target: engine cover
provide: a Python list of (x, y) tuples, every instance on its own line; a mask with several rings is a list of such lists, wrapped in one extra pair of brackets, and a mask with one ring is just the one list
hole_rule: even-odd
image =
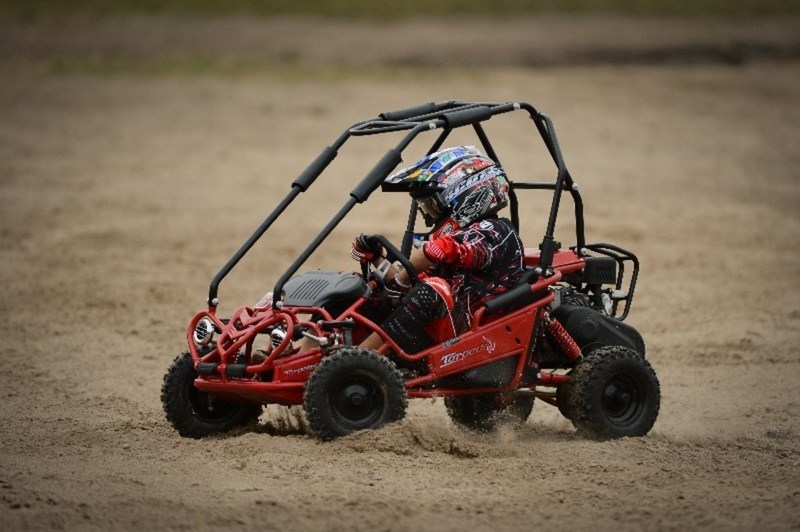
[(331, 304), (352, 301), (366, 293), (368, 286), (361, 276), (353, 272), (344, 272), (321, 270), (314, 270), (294, 277), (287, 281), (284, 287), (284, 297), (283, 302), (285, 306), (304, 307), (320, 307)]
[(632, 349), (644, 356), (645, 352), (645, 343), (640, 333), (630, 325), (596, 311), (589, 307), (564, 304), (559, 307), (553, 312), (553, 316), (562, 324), (585, 353), (602, 346), (620, 346)]

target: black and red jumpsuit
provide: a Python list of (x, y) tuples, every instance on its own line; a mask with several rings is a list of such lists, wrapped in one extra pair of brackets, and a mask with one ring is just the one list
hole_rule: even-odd
[[(488, 218), (475, 222), (464, 228), (458, 228), (446, 234), (440, 234), (423, 245), (424, 255), (435, 264), (423, 274), (422, 282), (416, 283), (382, 324), (384, 330), (406, 353), (415, 353), (462, 332), (468, 328), (470, 316), (488, 296), (494, 296), (511, 288), (524, 272), (523, 246), (511, 222), (504, 218)], [(448, 316), (445, 339), (440, 331), (432, 331), (430, 326)]]

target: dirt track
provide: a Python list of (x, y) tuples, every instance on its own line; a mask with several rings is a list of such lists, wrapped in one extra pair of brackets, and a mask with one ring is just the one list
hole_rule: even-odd
[[(54, 75), (10, 58), (0, 82), (0, 332), (5, 340), (0, 393), (0, 520), (4, 528), (133, 529), (167, 528), (352, 529), (662, 529), (797, 529), (800, 525), (799, 386), (800, 292), (800, 63), (788, 61), (727, 66), (611, 67), (450, 71), (443, 77), (422, 69), (378, 76), (354, 73), (321, 84), (309, 74), (173, 75)], [(203, 304), (211, 277), (317, 153), (350, 123), (399, 106), (451, 98), (530, 101), (554, 118), (567, 162), (585, 197), (588, 240), (613, 242), (636, 251), (644, 265), (631, 320), (643, 333), (664, 394), (660, 418), (649, 437), (601, 443), (582, 440), (554, 409), (539, 402), (523, 430), (481, 437), (458, 431), (448, 421), (441, 402), (413, 402), (405, 422), (324, 445), (305, 434), (301, 413), (270, 406), (255, 430), (199, 441), (181, 439), (164, 420), (158, 396), (163, 372), (183, 346), (184, 326)], [(317, 187), (221, 286), (223, 308), (256, 301), (388, 145), (366, 140), (344, 152)], [(351, 235), (366, 228), (398, 238), (403, 225), (406, 202), (378, 196), (341, 226), (312, 262), (318, 267), (348, 267)], [(512, 177), (551, 175), (526, 120), (493, 119), (487, 126)], [(544, 229), (544, 208), (538, 203), (524, 219), (526, 243), (534, 245)], [(571, 242), (567, 223), (560, 239)]]

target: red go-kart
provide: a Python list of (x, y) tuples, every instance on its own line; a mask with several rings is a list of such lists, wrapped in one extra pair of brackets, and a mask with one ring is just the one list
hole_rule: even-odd
[[(182, 436), (197, 437), (223, 432), (256, 421), (264, 404), (303, 405), (311, 432), (326, 440), (403, 419), (409, 398), (443, 397), (448, 414), (455, 424), (474, 430), (492, 430), (500, 422), (522, 423), (530, 416), (535, 397), (557, 408), (580, 432), (596, 439), (646, 435), (652, 427), (659, 411), (660, 389), (656, 375), (645, 357), (645, 344), (640, 334), (624, 321), (630, 309), (639, 269), (637, 256), (617, 246), (585, 243), (582, 198), (565, 165), (551, 119), (526, 103), (476, 103), (451, 101), (388, 112), (351, 126), (294, 181), (288, 194), (212, 280), (207, 307), (192, 319), (187, 332), (188, 351), (175, 359), (164, 378), (161, 396), (167, 419)], [(470, 329), (454, 338), (437, 338), (437, 345), (414, 354), (404, 352), (363, 310), (386, 296), (379, 280), (364, 265), (361, 273), (317, 270), (295, 275), (302, 265), (356, 204), (366, 201), (401, 161), (401, 153), (420, 133), (439, 131), (428, 153), (438, 150), (454, 128), (472, 127), (489, 158), (501, 162), (482, 124), (493, 117), (517, 111), (527, 112), (557, 167), (554, 182), (510, 182), (510, 218), (519, 230), (519, 190), (546, 190), (553, 194), (546, 233), (537, 249), (525, 249), (526, 272), (514, 288), (485, 302), (472, 316)], [(395, 148), (389, 150), (350, 193), (344, 205), (281, 276), (272, 291), (253, 307), (244, 306), (225, 318), (217, 316), (218, 285), (295, 198), (315, 182), (350, 137), (407, 131)], [(576, 244), (564, 250), (553, 236), (563, 191), (570, 194), (574, 202)], [(380, 234), (369, 236), (385, 248), (389, 257), (414, 273), (409, 257), (416, 223), (416, 208), (413, 202), (400, 250)], [(378, 351), (359, 348), (360, 342), (374, 331), (384, 340)], [(435, 322), (429, 332), (436, 338)]]

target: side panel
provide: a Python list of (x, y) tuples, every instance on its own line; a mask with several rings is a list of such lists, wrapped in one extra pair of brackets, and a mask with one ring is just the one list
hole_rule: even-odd
[(275, 361), (273, 382), (277, 383), (300, 382), (304, 383), (322, 359), (322, 354), (318, 352), (311, 355), (298, 358), (292, 357), (288, 358), (285, 362), (280, 360)]
[(531, 332), (537, 312), (532, 311), (507, 319), (500, 319), (477, 331), (467, 333), (443, 343), (441, 348), (430, 354), (430, 370), (438, 378), (461, 372), (492, 361), (520, 353), (527, 353), (531, 337)]

